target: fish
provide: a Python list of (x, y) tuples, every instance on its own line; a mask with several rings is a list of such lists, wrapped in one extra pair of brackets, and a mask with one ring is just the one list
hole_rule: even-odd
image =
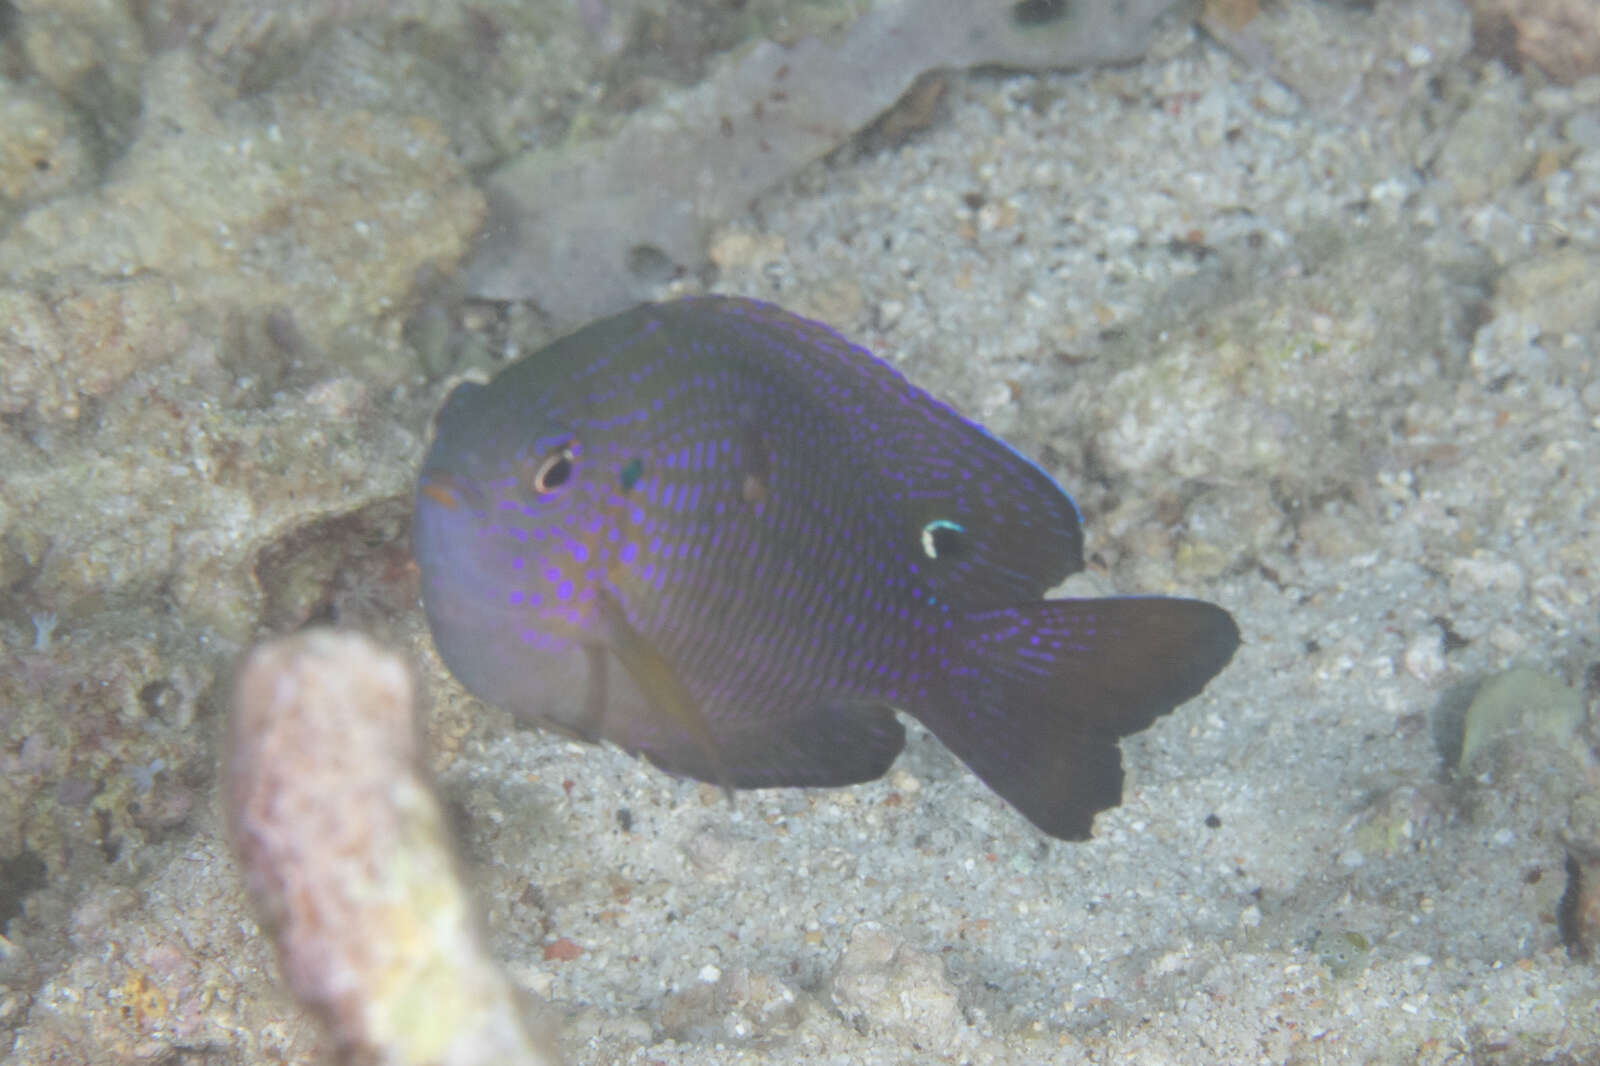
[(592, 323), (507, 366), (486, 383), (460, 383), (441, 404), (416, 485), (413, 542), (427, 624), (444, 665), (476, 697), (564, 735), (613, 744), (673, 774), (733, 789), (848, 786), (883, 776), (906, 743), (901, 713), (920, 721), (983, 782), (1051, 838), (1087, 840), (1095, 814), (1120, 803), (1123, 774), (1119, 742), (1198, 694), (1235, 654), (1240, 632), (1226, 609), (1202, 600), (1156, 596), (1048, 599), (1045, 593), (1085, 565), (1079, 509), (1044, 470), (829, 327), (763, 302), (732, 296), (696, 296), (641, 306)]

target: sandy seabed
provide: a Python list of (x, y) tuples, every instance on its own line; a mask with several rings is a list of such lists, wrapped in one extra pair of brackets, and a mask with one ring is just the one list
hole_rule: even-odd
[[(1245, 646), (1202, 696), (1124, 745), (1125, 797), (1084, 845), (1046, 841), (917, 726), (894, 771), (852, 790), (721, 795), (618, 754), (519, 729), (464, 695), (433, 658), (407, 581), (404, 504), (433, 409), (453, 375), (549, 335), (547, 321), (471, 300), (448, 284), (488, 211), (473, 175), (509, 136), (503, 116), (451, 110), (418, 45), (401, 80), (358, 33), (255, 96), (235, 38), (160, 53), (97, 24), (79, 31), (128, 115), (85, 119), (70, 60), (22, 33), (39, 82), (7, 86), (11, 121), (43, 146), (5, 177), (0, 568), (6, 667), (0, 686), (0, 1043), (18, 1064), (317, 1062), (325, 1041), (276, 984), (273, 957), (244, 903), (217, 812), (214, 745), (230, 663), (249, 640), (317, 616), (367, 625), (413, 655), (430, 698), (429, 737), (494, 949), (516, 983), (547, 1001), (570, 1063), (1584, 1063), (1600, 1061), (1600, 778), (1594, 721), (1600, 629), (1600, 77), (1563, 86), (1474, 53), (1469, 10), (1451, 0), (1340, 4), (1287, 0), (1231, 32), (1168, 25), (1139, 64), (1077, 73), (952, 73), (916, 131), (849, 144), (711, 233), (708, 271), (661, 287), (754, 295), (825, 320), (1042, 463), (1084, 510), (1090, 566), (1062, 594), (1163, 593), (1210, 598), (1236, 615)], [(579, 21), (531, 65), (621, 45)], [(377, 69), (408, 88), (377, 110), (361, 78)]]

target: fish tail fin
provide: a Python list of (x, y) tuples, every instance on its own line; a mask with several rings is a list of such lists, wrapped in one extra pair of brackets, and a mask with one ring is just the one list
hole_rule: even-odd
[(945, 634), (944, 673), (916, 714), (983, 781), (1050, 836), (1075, 840), (1088, 839), (1095, 813), (1120, 803), (1123, 776), (1118, 738), (1140, 731), (1197, 693), (1228, 663), (1240, 639), (1231, 615), (1213, 604), (1190, 599), (1132, 597), (1049, 601), (970, 614)]

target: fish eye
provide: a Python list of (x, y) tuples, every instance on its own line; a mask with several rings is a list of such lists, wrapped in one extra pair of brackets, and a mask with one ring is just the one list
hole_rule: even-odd
[(529, 485), (534, 493), (539, 496), (548, 496), (556, 494), (569, 482), (575, 472), (576, 450), (573, 442), (567, 442), (546, 455), (530, 479)]

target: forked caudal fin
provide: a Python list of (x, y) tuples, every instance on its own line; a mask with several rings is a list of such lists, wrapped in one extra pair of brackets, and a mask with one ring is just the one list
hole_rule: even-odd
[(1070, 840), (1088, 839), (1095, 813), (1120, 803), (1123, 774), (1118, 739), (1141, 730), (1199, 692), (1228, 663), (1239, 642), (1238, 629), (1227, 611), (1204, 601), (1156, 597), (1048, 601), (974, 613), (947, 635), (944, 684), (915, 713), (973, 772), (1048, 835)]

